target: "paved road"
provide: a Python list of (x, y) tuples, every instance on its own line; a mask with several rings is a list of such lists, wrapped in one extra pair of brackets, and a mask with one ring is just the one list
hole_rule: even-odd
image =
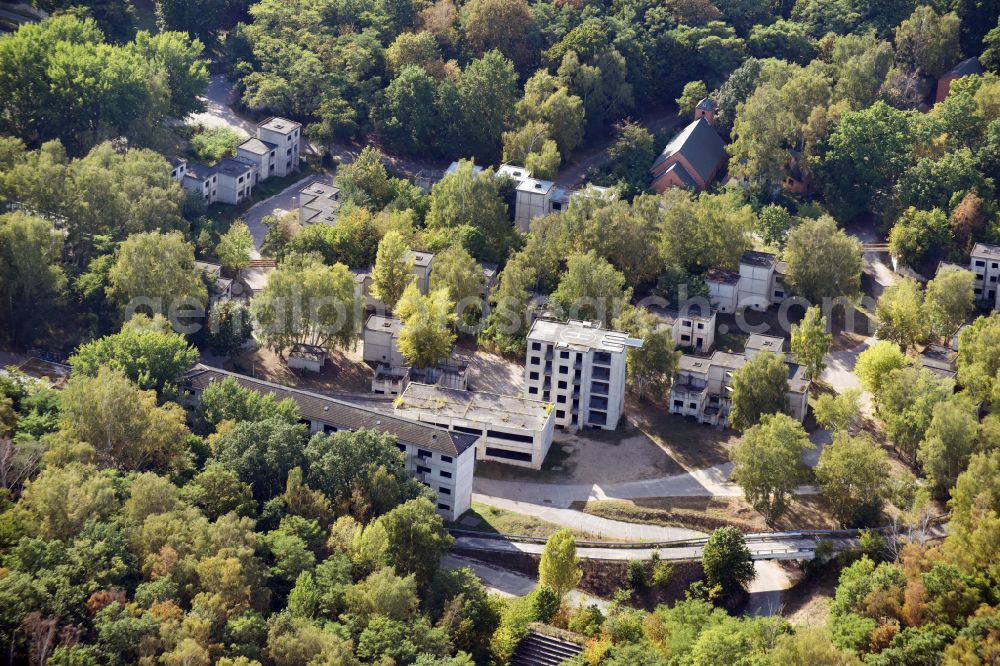
[(206, 110), (199, 113), (192, 114), (185, 119), (188, 124), (201, 124), (207, 128), (230, 127), (246, 137), (253, 135), (256, 130), (254, 123), (238, 115), (232, 108), (235, 97), (234, 85), (222, 74), (210, 75), (208, 88), (204, 99), (206, 106)]
[[(538, 584), (537, 578), (509, 570), (468, 557), (448, 553), (443, 556), (441, 562), (442, 567), (446, 569), (455, 569), (468, 566), (483, 582), (489, 591), (498, 593), (504, 596), (524, 596), (532, 591)], [(594, 604), (605, 610), (611, 605), (608, 601), (578, 590), (573, 590), (567, 596), (572, 605), (589, 605)]]
[(629, 541), (666, 541), (702, 537), (706, 535), (702, 532), (684, 528), (641, 524), (612, 520), (569, 509), (542, 505), (497, 497), (474, 494), (473, 501), (522, 514), (534, 516), (569, 528), (590, 533), (601, 539), (619, 539)]
[[(528, 504), (561, 508), (569, 508), (573, 502), (592, 500), (627, 499), (640, 499), (656, 497), (707, 497), (742, 496), (742, 490), (738, 485), (729, 481), (732, 470), (732, 463), (725, 463), (720, 465), (690, 472), (651, 479), (608, 484), (572, 484), (516, 482), (475, 477), (473, 491), (483, 496), (512, 499)], [(811, 486), (802, 486), (797, 489), (798, 494), (816, 494), (816, 489)]]
[(792, 582), (786, 571), (779, 562), (771, 560), (758, 560), (754, 562), (756, 577), (748, 586), (749, 598), (745, 613), (751, 615), (772, 616), (781, 612), (783, 592), (793, 586)]
[(298, 207), (298, 194), (304, 186), (319, 178), (313, 174), (300, 179), (277, 194), (255, 204), (245, 213), (244, 220), (248, 226), (253, 237), (255, 247), (251, 258), (260, 258), (259, 250), (266, 234), (267, 229), (262, 222), (263, 218), (269, 215), (278, 215), (293, 210)]

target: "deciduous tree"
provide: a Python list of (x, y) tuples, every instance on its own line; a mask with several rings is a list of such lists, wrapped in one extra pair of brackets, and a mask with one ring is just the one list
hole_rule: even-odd
[(167, 471), (182, 463), (186, 450), (185, 442), (189, 434), (183, 409), (174, 402), (158, 406), (154, 391), (144, 391), (127, 379), (122, 372), (103, 367), (94, 376), (74, 375), (67, 383), (60, 400), (61, 409), (60, 416), (62, 427), (67, 434), (93, 446), (99, 463), (103, 466), (123, 470), (154, 470)]
[(829, 215), (820, 218), (804, 220), (790, 232), (784, 256), (788, 264), (787, 280), (795, 293), (815, 303), (820, 303), (824, 297), (851, 297), (859, 293), (862, 267), (861, 242), (838, 229), (835, 221)]
[(919, 283), (914, 278), (905, 278), (886, 288), (878, 300), (876, 310), (878, 324), (877, 335), (882, 339), (890, 341), (907, 348), (915, 344), (924, 337), (926, 323), (922, 312), (924, 297)]
[(401, 234), (397, 231), (389, 231), (379, 243), (374, 267), (372, 273), (372, 283), (371, 290), (372, 296), (380, 300), (390, 312), (395, 310), (396, 306), (407, 287), (413, 283), (415, 278), (413, 272), (413, 259), (407, 246)]
[(573, 534), (567, 529), (561, 529), (548, 539), (544, 548), (539, 565), (539, 584), (549, 586), (561, 599), (579, 584), (582, 574), (576, 552), (576, 543)]
[(786, 396), (788, 389), (788, 368), (782, 355), (770, 352), (758, 352), (733, 374), (731, 387), (731, 405), (729, 423), (738, 430), (746, 430), (759, 423), (765, 416), (783, 412), (787, 409)]
[(797, 360), (807, 367), (807, 378), (812, 381), (817, 380), (825, 368), (825, 359), (832, 346), (832, 334), (828, 332), (828, 324), (819, 307), (815, 305), (807, 309), (803, 319), (792, 328), (791, 345), (792, 352), (796, 354)]
[(753, 580), (756, 575), (752, 558), (742, 533), (736, 527), (729, 526), (715, 529), (703, 549), (702, 564), (708, 585), (713, 586), (719, 585), (724, 592), (731, 593), (741, 588)]
[(449, 357), (456, 337), (450, 326), (455, 319), (454, 310), (455, 305), (448, 295), (448, 291), (444, 289), (433, 291), (424, 297), (412, 282), (404, 292), (397, 308), (397, 313), (403, 324), (399, 335), (398, 348), (407, 363), (418, 368), (430, 368)]
[(751, 506), (761, 513), (769, 524), (774, 524), (785, 512), (796, 488), (804, 476), (803, 452), (813, 447), (806, 432), (796, 420), (784, 414), (769, 414), (763, 416), (758, 424), (753, 426), (746, 431), (742, 440), (733, 452), (734, 474)]
[(216, 250), (221, 264), (225, 268), (236, 271), (238, 278), (243, 269), (249, 265), (254, 249), (254, 241), (249, 228), (244, 221), (238, 220), (231, 225), (229, 230), (222, 235)]
[(905, 367), (909, 364), (906, 358), (900, 350), (898, 345), (888, 341), (879, 341), (859, 354), (855, 368), (855, 372), (861, 381), (864, 388), (876, 396), (880, 395), (883, 386), (889, 374), (894, 370)]
[(824, 447), (815, 471), (822, 495), (842, 525), (847, 526), (857, 524), (865, 514), (876, 517), (887, 494), (890, 469), (886, 453), (866, 437), (852, 437), (845, 433), (835, 433), (831, 444)]
[(344, 265), (327, 266), (307, 257), (295, 257), (283, 262), (269, 276), (268, 284), (253, 300), (251, 307), (259, 341), (278, 352), (294, 344), (301, 343), (320, 346), (330, 349), (337, 347), (345, 348), (355, 342), (361, 314), (355, 291), (354, 278)]

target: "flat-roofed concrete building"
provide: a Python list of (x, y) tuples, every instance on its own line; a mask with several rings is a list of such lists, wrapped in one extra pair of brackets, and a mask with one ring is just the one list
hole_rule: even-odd
[(416, 279), (417, 287), (421, 293), (425, 295), (428, 293), (430, 285), (429, 281), (432, 272), (434, 255), (433, 253), (410, 250), (407, 254), (408, 258), (413, 261), (413, 272)]
[(399, 416), (479, 436), (476, 456), (478, 460), (489, 460), (539, 470), (551, 445), (554, 429), (554, 412), (552, 403), (485, 392), (459, 390), (412, 382), (394, 403), (394, 413)]
[(708, 288), (712, 305), (724, 313), (731, 313), (740, 308), (749, 308), (762, 312), (772, 305), (779, 305), (789, 294), (784, 280), (787, 270), (787, 264), (778, 260), (774, 254), (756, 251), (747, 251), (741, 257), (737, 271), (714, 269), (707, 272), (704, 279)]
[(322, 224), (333, 225), (336, 221), (340, 205), (339, 188), (332, 184), (318, 181), (313, 181), (301, 189), (299, 193), (299, 221), (300, 225)]
[(806, 378), (806, 368), (796, 363), (783, 353), (784, 338), (754, 334), (748, 339), (743, 355), (717, 351), (709, 357), (689, 355), (682, 355), (678, 365), (678, 374), (671, 388), (670, 403), (670, 413), (693, 417), (700, 423), (721, 427), (727, 426), (731, 405), (730, 393), (733, 373), (743, 367), (747, 360), (764, 351), (776, 353), (784, 357), (788, 368), (788, 390), (785, 395), (787, 412), (801, 422), (805, 418), (808, 405), (808, 392), (810, 383)]
[(275, 155), (273, 159), (273, 169), (269, 168), (271, 176), (284, 177), (293, 172), (298, 171), (299, 164), (301, 133), (301, 124), (284, 118), (272, 117), (258, 124), (257, 129), (257, 139), (261, 140), (265, 145), (275, 145)]
[(288, 368), (305, 370), (316, 373), (321, 372), (327, 357), (327, 353), (326, 349), (317, 345), (301, 344), (295, 344), (290, 348), (287, 359)]
[(181, 182), (183, 188), (200, 196), (202, 201), (206, 205), (214, 204), (217, 200), (219, 175), (213, 168), (197, 162), (187, 162)]
[(254, 168), (246, 163), (234, 159), (224, 158), (213, 169), (218, 175), (218, 186), (216, 201), (236, 206), (252, 196)]
[(236, 159), (246, 163), (254, 168), (254, 184), (266, 180), (275, 173), (278, 148), (276, 144), (262, 140), (256, 137), (252, 137), (238, 146), (236, 150)]
[(178, 181), (179, 183), (183, 183), (184, 177), (186, 175), (187, 161), (185, 158), (175, 156), (168, 158), (171, 168), (171, 177)]
[(265, 395), (273, 395), (277, 400), (292, 399), (298, 407), (302, 423), (308, 426), (310, 433), (331, 433), (343, 430), (352, 431), (372, 429), (396, 436), (398, 449), (403, 453), (407, 471), (435, 492), (437, 512), (448, 520), (455, 520), (471, 507), (472, 484), (478, 435), (457, 431), (452, 431), (430, 424), (402, 418), (338, 399), (273, 383), (199, 364), (186, 374), (184, 381), (185, 396), (190, 406), (197, 406), (203, 391), (214, 383), (231, 377), (243, 387)]
[(399, 337), (403, 324), (398, 318), (379, 315), (370, 315), (365, 322), (362, 334), (363, 346), (363, 360), (368, 363), (385, 365), (394, 368), (406, 365), (398, 346)]
[(527, 337), (527, 357), (525, 367), (526, 397), (554, 403), (555, 423), (559, 427), (575, 431), (585, 427), (615, 429), (624, 410), (625, 378), (625, 353), (628, 346), (642, 346), (642, 341), (629, 337), (627, 333), (605, 329), (599, 323), (573, 320), (565, 322), (540, 317), (534, 321)]

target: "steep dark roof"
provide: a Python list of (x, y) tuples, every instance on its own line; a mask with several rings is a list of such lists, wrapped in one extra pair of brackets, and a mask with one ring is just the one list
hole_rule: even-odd
[(710, 98), (706, 97), (699, 101), (699, 102), (696, 106), (697, 109), (716, 110), (718, 105)]
[(270, 394), (279, 400), (291, 399), (296, 403), (303, 418), (348, 430), (373, 429), (394, 435), (402, 442), (457, 457), (476, 443), (478, 436), (460, 432), (453, 432), (434, 426), (387, 415), (371, 409), (319, 394), (283, 386), (236, 373), (198, 364), (185, 375), (184, 387), (201, 391), (215, 382), (220, 382), (230, 377), (237, 381), (242, 387), (265, 395)]
[(697, 188), (697, 184), (684, 166), (679, 163), (674, 163), (655, 179), (658, 181), (663, 178), (672, 173), (676, 174), (687, 187)]
[(960, 62), (945, 74), (942, 78), (951, 76), (956, 77), (960, 77), (970, 75), (983, 74), (984, 70), (977, 57), (972, 57)]
[(678, 153), (684, 156), (705, 182), (710, 180), (715, 170), (726, 155), (725, 144), (717, 132), (707, 120), (702, 117), (687, 125), (674, 139), (669, 142), (653, 164), (654, 169), (660, 164)]

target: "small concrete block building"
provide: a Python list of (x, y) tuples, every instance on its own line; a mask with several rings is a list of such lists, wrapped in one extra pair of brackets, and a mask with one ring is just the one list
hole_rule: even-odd
[(304, 370), (317, 373), (321, 371), (325, 363), (327, 356), (326, 350), (322, 346), (303, 344), (296, 344), (290, 348), (287, 359), (288, 368)]
[(243, 387), (265, 395), (272, 395), (278, 400), (291, 399), (298, 405), (302, 423), (308, 427), (310, 433), (334, 433), (342, 430), (351, 431), (370, 429), (388, 433), (396, 437), (396, 446), (403, 454), (407, 471), (436, 494), (436, 511), (447, 520), (454, 521), (471, 507), (472, 484), (478, 435), (459, 431), (451, 431), (434, 425), (401, 418), (331, 397), (284, 386), (199, 364), (190, 370), (184, 378), (184, 391), (188, 406), (194, 408), (199, 403), (201, 394), (211, 385), (231, 377)]
[(625, 380), (625, 352), (628, 347), (640, 347), (643, 342), (623, 332), (605, 329), (597, 322), (571, 320), (567, 322), (542, 317), (534, 321), (527, 337), (527, 356), (525, 366), (526, 398), (554, 403), (556, 426), (573, 431), (588, 427), (612, 430), (616, 428), (624, 409)]
[(476, 460), (489, 460), (539, 470), (552, 442), (554, 427), (554, 412), (552, 403), (484, 392), (458, 390), (412, 382), (394, 403), (394, 414), (406, 418), (478, 436)]
[(363, 348), (363, 360), (368, 363), (386, 365), (392, 368), (396, 368), (406, 365), (398, 346), (399, 337), (403, 324), (398, 318), (378, 315), (372, 315), (367, 318), (362, 332)]

